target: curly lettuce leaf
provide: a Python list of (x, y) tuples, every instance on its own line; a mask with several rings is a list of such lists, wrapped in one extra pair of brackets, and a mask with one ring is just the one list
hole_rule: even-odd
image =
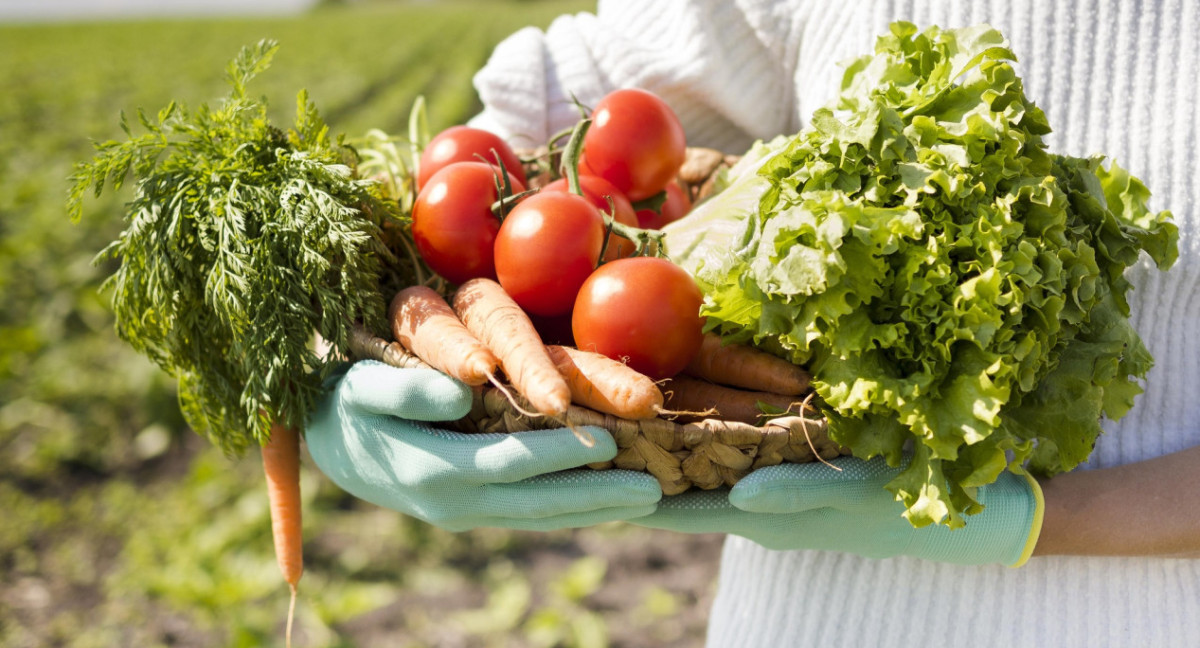
[(838, 99), (814, 114), (810, 127), (752, 162), (757, 173), (744, 172), (702, 209), (704, 219), (680, 221), (667, 244), (722, 221), (721, 233), (679, 256), (705, 287), (708, 327), (729, 339), (758, 345), (810, 367), (832, 437), (864, 459), (879, 455), (906, 469), (887, 487), (904, 503), (910, 523), (960, 525), (981, 507), (974, 493), (1006, 469), (1054, 474), (1085, 462), (1106, 418), (1117, 419), (1129, 410), (1152, 360), (1129, 321), (1127, 269), (1145, 255), (1165, 270), (1177, 256), (1177, 233), (1168, 213), (1149, 211), (1147, 187), (1116, 164), (1053, 154), (1041, 138), (1051, 131), (1044, 114), (1027, 98), (1002, 35), (987, 25), (949, 31), (897, 23), (877, 42), (875, 54), (849, 62)]

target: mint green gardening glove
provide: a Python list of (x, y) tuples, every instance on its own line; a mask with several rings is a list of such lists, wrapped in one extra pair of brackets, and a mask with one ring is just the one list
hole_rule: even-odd
[(843, 456), (830, 462), (841, 471), (821, 463), (779, 465), (757, 469), (730, 489), (692, 491), (662, 499), (654, 514), (632, 521), (637, 525), (693, 533), (723, 532), (744, 537), (771, 549), (815, 549), (847, 552), (874, 558), (910, 556), (936, 561), (963, 564), (997, 563), (1019, 567), (1028, 557), (1040, 531), (1043, 507), (1040, 487), (1033, 479), (1004, 471), (995, 483), (978, 488), (977, 499), (985, 506), (982, 512), (966, 517), (965, 527), (955, 530), (939, 524), (915, 529), (901, 514), (905, 508), (883, 487), (902, 469), (889, 467), (881, 457), (867, 461)]
[(597, 471), (580, 466), (612, 459), (618, 450), (607, 430), (587, 428), (596, 441), (589, 449), (568, 428), (504, 434), (466, 434), (440, 429), (422, 421), (450, 421), (468, 413), (472, 399), (469, 387), (435, 370), (399, 369), (374, 361), (360, 361), (349, 367), (309, 421), (305, 437), (309, 452), (321, 471), (344, 490), (360, 498), (453, 531), (484, 527), (503, 527), (526, 530), (546, 530), (586, 526), (651, 514), (662, 493), (657, 481), (648, 474), (622, 470)]

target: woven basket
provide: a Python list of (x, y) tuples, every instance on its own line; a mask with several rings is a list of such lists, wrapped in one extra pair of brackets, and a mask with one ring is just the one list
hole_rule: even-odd
[[(596, 426), (612, 433), (619, 451), (612, 461), (589, 465), (594, 469), (618, 468), (646, 472), (658, 479), (665, 495), (679, 494), (691, 488), (709, 489), (730, 486), (755, 469), (785, 462), (802, 463), (830, 459), (849, 452), (828, 438), (824, 419), (790, 414), (758, 425), (709, 417), (695, 422), (680, 422), (663, 418), (631, 421), (572, 404), (565, 418), (524, 415), (533, 408), (512, 390), (509, 395), (492, 386), (475, 387), (472, 411), (460, 420), (445, 422), (446, 427), (469, 433), (516, 432), (570, 426), (585, 434), (582, 426)], [(736, 162), (737, 158), (710, 149), (690, 148), (679, 179), (694, 202), (709, 194), (717, 171)], [(358, 359), (374, 359), (399, 368), (429, 367), (397, 342), (381, 339), (361, 328), (355, 328), (350, 349)], [(529, 183), (532, 188), (544, 185), (546, 178), (533, 175)], [(535, 157), (528, 152), (522, 152), (522, 157)]]
[[(801, 463), (831, 459), (849, 452), (828, 438), (824, 419), (787, 415), (760, 426), (711, 418), (689, 423), (681, 423), (663, 418), (640, 420), (623, 419), (575, 405), (570, 407), (565, 418), (547, 416), (531, 417), (521, 413), (532, 408), (514, 393), (515, 404), (496, 387), (475, 387), (473, 405), (469, 414), (459, 420), (446, 422), (446, 427), (469, 433), (516, 432), (567, 426), (567, 419), (575, 426), (594, 426), (610, 431), (616, 442), (618, 453), (612, 461), (589, 465), (594, 469), (617, 468), (647, 472), (659, 481), (665, 495), (681, 493), (693, 487), (709, 489), (732, 485), (754, 469), (786, 462)], [(426, 364), (396, 342), (383, 340), (358, 327), (352, 336), (351, 349), (358, 359), (374, 359), (399, 368), (429, 368)]]

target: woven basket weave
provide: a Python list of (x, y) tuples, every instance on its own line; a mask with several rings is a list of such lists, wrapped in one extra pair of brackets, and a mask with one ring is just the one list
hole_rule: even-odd
[[(596, 426), (612, 433), (619, 451), (612, 461), (589, 465), (595, 469), (617, 468), (646, 472), (658, 479), (665, 495), (679, 494), (693, 487), (707, 489), (730, 486), (755, 469), (785, 462), (804, 463), (832, 458), (849, 452), (828, 438), (823, 418), (789, 415), (757, 425), (711, 418), (686, 423), (662, 418), (631, 421), (572, 404), (565, 418), (524, 415), (533, 409), (514, 391), (511, 396), (492, 386), (477, 387), (471, 413), (459, 420), (445, 422), (446, 427), (469, 433), (517, 432), (542, 428), (570, 427)], [(736, 162), (737, 158), (710, 149), (690, 148), (678, 178), (695, 202), (709, 194), (717, 171)], [(350, 340), (353, 354), (360, 359), (374, 359), (399, 368), (429, 367), (396, 342), (379, 338), (358, 327)], [(545, 185), (545, 177), (531, 176), (530, 187)], [(521, 157), (536, 157), (526, 150)]]
[[(693, 487), (708, 489), (732, 485), (754, 469), (784, 462), (803, 463), (833, 458), (849, 452), (828, 438), (823, 419), (792, 415), (772, 420), (760, 426), (711, 418), (689, 423), (680, 423), (662, 418), (639, 420), (623, 419), (575, 405), (571, 406), (565, 418), (547, 416), (531, 417), (520, 412), (531, 408), (515, 393), (516, 405), (496, 387), (474, 388), (474, 400), (471, 412), (460, 420), (446, 422), (446, 427), (470, 433), (514, 432), (567, 426), (567, 419), (575, 426), (595, 426), (610, 431), (616, 442), (618, 453), (612, 461), (589, 465), (595, 469), (618, 468), (646, 472), (656, 477), (666, 495), (681, 493)], [(356, 357), (374, 359), (399, 368), (429, 367), (396, 342), (383, 340), (358, 327), (352, 337), (352, 349)]]

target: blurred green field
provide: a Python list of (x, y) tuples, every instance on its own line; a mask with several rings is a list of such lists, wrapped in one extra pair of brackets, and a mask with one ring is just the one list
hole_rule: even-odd
[[(192, 106), (224, 95), (223, 65), (244, 45), (269, 37), (282, 44), (272, 68), (251, 88), (268, 97), (279, 123), (289, 123), (298, 89), (306, 88), (334, 131), (354, 136), (373, 128), (402, 134), (414, 98), (425, 96), (433, 130), (464, 121), (479, 108), (470, 80), (498, 40), (525, 25), (546, 26), (555, 15), (590, 8), (586, 1), (381, 3), (330, 6), (296, 17), (0, 26), (0, 330), (0, 646), (253, 646), (281, 644), (287, 597), (271, 551), (264, 486), (257, 461), (226, 458), (185, 427), (170, 380), (117, 339), (100, 283), (113, 267), (93, 266), (92, 257), (121, 230), (121, 193), (88, 202), (80, 224), (68, 221), (63, 206), (72, 164), (90, 156), (92, 140), (120, 139), (120, 113), (153, 112), (175, 99)], [(513, 646), (694, 645), (700, 642), (720, 539), (665, 536), (622, 524), (575, 532), (529, 534), (492, 530), (454, 535), (349, 498), (310, 467), (303, 473), (307, 562), (297, 620), (297, 646)]]

